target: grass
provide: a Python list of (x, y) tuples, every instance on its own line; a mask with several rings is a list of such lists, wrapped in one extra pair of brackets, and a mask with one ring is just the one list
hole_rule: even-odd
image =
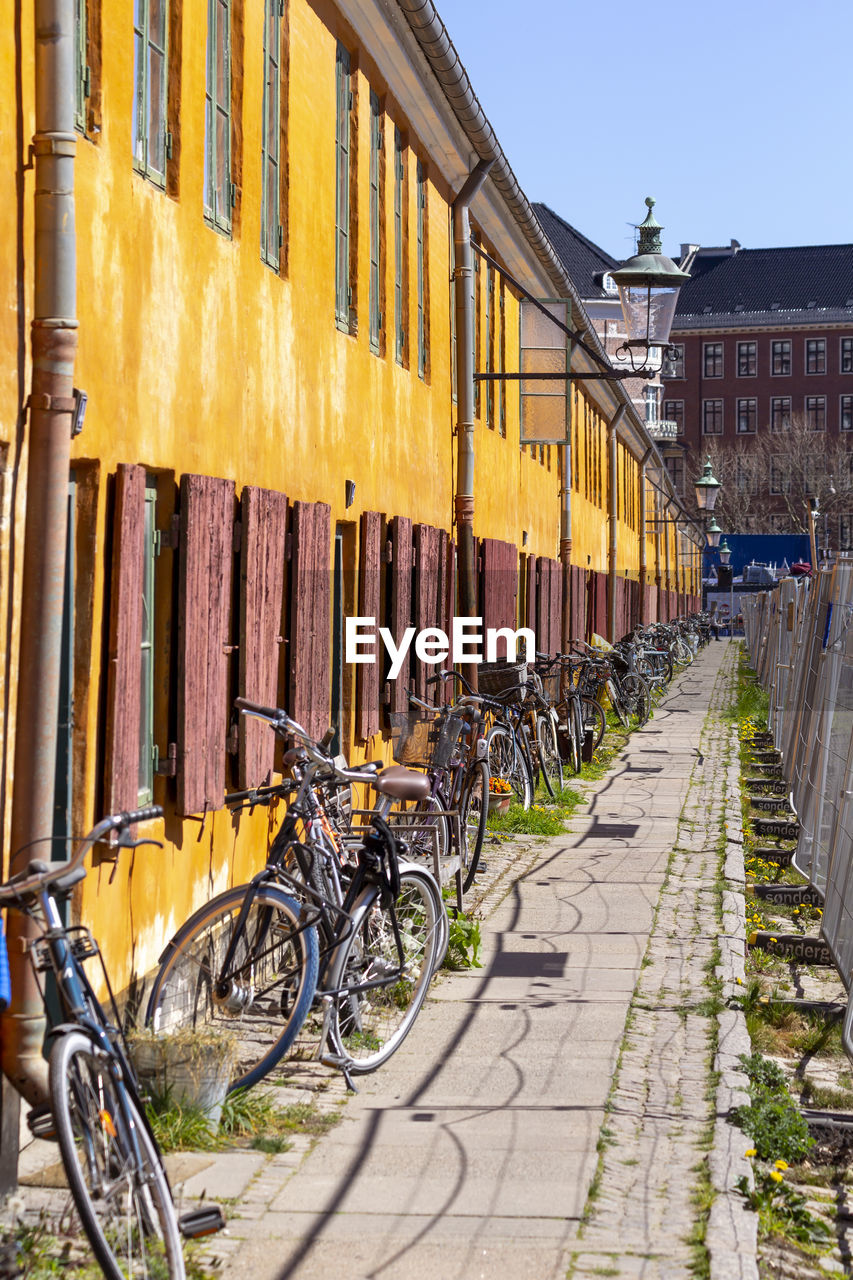
[(312, 1136), (319, 1136), (337, 1124), (341, 1117), (341, 1112), (320, 1112), (314, 1104), (292, 1104), (283, 1108), (276, 1106), (267, 1093), (239, 1090), (226, 1097), (218, 1130), (213, 1128), (208, 1117), (196, 1107), (175, 1105), (168, 1098), (152, 1099), (148, 1105), (148, 1115), (158, 1143), (163, 1153), (182, 1150), (210, 1151), (248, 1145), (257, 1150), (273, 1153), (289, 1150), (293, 1133), (307, 1133)]

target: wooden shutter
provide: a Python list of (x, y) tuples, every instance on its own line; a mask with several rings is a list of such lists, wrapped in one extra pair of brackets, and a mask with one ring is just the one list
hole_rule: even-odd
[(524, 621), (525, 626), (532, 629), (536, 632), (538, 619), (537, 608), (537, 562), (535, 556), (529, 555), (526, 559), (526, 615)]
[(295, 502), (293, 509), (293, 559), (291, 580), (290, 673), (290, 714), (315, 739), (322, 737), (329, 725), (330, 708), (331, 570), (331, 507), (324, 503)]
[[(278, 679), (282, 633), (282, 611), (284, 588), (287, 499), (284, 494), (251, 486), (243, 488), (241, 503), (242, 522), (240, 599), (241, 616), (239, 658), (239, 689), (242, 696), (269, 706), (278, 706)], [(274, 766), (275, 737), (268, 725), (257, 719), (240, 715), (239, 720), (239, 785), (244, 788), (258, 785), (268, 780)]]
[(558, 562), (541, 556), (538, 561), (537, 620), (536, 634), (537, 648), (541, 651), (554, 654), (559, 651), (560, 641), (560, 621), (562, 594), (561, 568)]
[[(451, 640), (452, 624), (455, 613), (456, 569), (456, 545), (447, 532), (440, 529), (439, 564), (439, 590), (440, 612), (438, 625)], [(441, 688), (435, 688), (435, 700), (452, 701), (454, 692), (454, 681), (443, 681)], [(443, 663), (435, 666), (434, 671), (447, 670), (452, 666), (449, 658)]]
[[(378, 628), (381, 624), (381, 578), (382, 516), (378, 512), (366, 511), (361, 518), (361, 536), (359, 574), (359, 617), (374, 617), (378, 635)], [(379, 732), (379, 696), (382, 655), (378, 649), (374, 652), (375, 662), (357, 665), (357, 735), (365, 740)]]
[(585, 570), (576, 566), (571, 566), (572, 587), (572, 610), (571, 639), (577, 639), (584, 640), (586, 636), (587, 605), (587, 575)]
[[(414, 597), (415, 611), (414, 625), (418, 633), (427, 628), (434, 628), (440, 626), (441, 608), (439, 584), (440, 532), (437, 528), (423, 524), (419, 524), (414, 527), (416, 574)], [(426, 685), (427, 678), (434, 674), (437, 668), (414, 658), (414, 690), (419, 697), (431, 700), (431, 688)]]
[(181, 483), (181, 511), (178, 672), (178, 813), (191, 814), (223, 806), (225, 783), (226, 742), (229, 719), (228, 692), (228, 646), (232, 580), (234, 489), (232, 481), (197, 475), (183, 475)]
[[(389, 628), (396, 644), (400, 643), (406, 628), (411, 625), (412, 607), (412, 569), (413, 547), (412, 523), (410, 519), (396, 516), (391, 522), (392, 534), (392, 549)], [(397, 680), (388, 682), (389, 696), (387, 701), (390, 710), (394, 712), (406, 711), (409, 707), (405, 689), (409, 684), (410, 655), (406, 656)]]
[[(518, 567), (518, 552), (513, 544), (493, 539), (484, 539), (481, 544), (483, 566), (481, 607), (484, 630), (509, 627), (515, 630), (517, 625)], [(501, 640), (497, 653), (499, 660), (507, 656), (507, 641)]]
[(121, 464), (117, 469), (115, 481), (115, 509), (112, 560), (107, 698), (105, 799), (108, 813), (137, 808), (139, 789), (141, 651), (144, 555), (145, 468)]

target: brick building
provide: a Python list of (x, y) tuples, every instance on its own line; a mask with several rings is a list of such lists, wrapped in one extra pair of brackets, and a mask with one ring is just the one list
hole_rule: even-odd
[(728, 496), (727, 521), (741, 532), (796, 532), (805, 527), (808, 501), (818, 499), (824, 548), (846, 549), (853, 545), (853, 474), (853, 244), (745, 250), (734, 240), (726, 249), (683, 245), (680, 266), (692, 276), (680, 294), (672, 336), (675, 356), (665, 363), (662, 417), (677, 424), (677, 443), (667, 464), (677, 489), (688, 494), (695, 471), (707, 453), (723, 471)]

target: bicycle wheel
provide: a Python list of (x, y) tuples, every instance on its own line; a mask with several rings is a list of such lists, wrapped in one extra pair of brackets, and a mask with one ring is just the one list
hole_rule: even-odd
[(583, 726), (579, 697), (570, 693), (567, 698), (556, 706), (558, 719), (557, 730), (557, 738), (563, 764), (575, 775), (580, 772), (582, 762)]
[(401, 897), (408, 882), (417, 881), (432, 894), (436, 912), (436, 927), (435, 950), (432, 963), (434, 973), (440, 968), (444, 960), (449, 942), (449, 921), (440, 886), (426, 867), (404, 861), (400, 863)]
[(132, 1097), (112, 1075), (109, 1057), (83, 1033), (71, 1032), (56, 1039), (49, 1058), (49, 1085), (56, 1135), (74, 1203), (99, 1265), (109, 1280), (134, 1280), (138, 1277), (168, 1276), (180, 1280), (185, 1276), (182, 1248), (173, 1202), (158, 1151)]
[[(445, 816), (434, 811), (448, 809), (447, 797), (440, 791), (418, 802), (395, 818), (395, 832), (403, 839), (411, 855), (432, 859), (437, 848), (439, 858), (448, 857), (451, 851), (452, 835), (450, 820)], [(408, 834), (406, 828), (414, 828)]]
[(460, 851), (463, 892), (467, 892), (473, 883), (479, 862), (488, 816), (489, 794), (489, 767), (486, 760), (477, 760), (468, 767), (461, 787), (459, 801), (461, 833), (463, 846)]
[(164, 952), (148, 1005), (146, 1023), (157, 1033), (173, 1033), (184, 1028), (219, 1028), (235, 1037), (237, 1048), (237, 1071), (229, 1089), (247, 1088), (258, 1082), (280, 1059), (297, 1037), (314, 997), (318, 977), (319, 951), (315, 928), (300, 925), (300, 904), (275, 887), (266, 885), (258, 888), (240, 931), (227, 972), (222, 969), (250, 886), (239, 886), (217, 897), (200, 910), (179, 930)]
[(606, 727), (606, 717), (602, 706), (596, 699), (581, 697), (581, 706), (584, 734), (591, 731), (592, 737), (592, 751), (596, 750), (602, 741)]
[(352, 931), (339, 949), (331, 970), (329, 988), (336, 992), (330, 1031), (335, 1050), (355, 1075), (375, 1070), (390, 1058), (408, 1034), (426, 995), (434, 969), (439, 927), (434, 898), (422, 882), (411, 878), (401, 885), (401, 892), (393, 907), (383, 907), (379, 890), (368, 890), (354, 906)]
[(530, 808), (533, 798), (533, 782), (525, 760), (515, 735), (509, 727), (504, 725), (494, 725), (487, 735), (487, 758), (490, 777), (500, 778), (509, 783), (517, 800), (525, 810)]
[(627, 719), (627, 728), (634, 729), (642, 727), (648, 721), (651, 705), (651, 697), (648, 684), (640, 675), (629, 673), (621, 679), (619, 694), (623, 710)]
[(608, 679), (605, 686), (608, 697), (613, 711), (619, 721), (625, 728), (629, 728), (629, 719), (627, 711), (623, 703), (621, 692), (621, 685), (614, 679)]
[(563, 768), (553, 721), (549, 715), (541, 714), (537, 716), (536, 726), (537, 746), (542, 776), (548, 793), (553, 797), (561, 792), (563, 785)]

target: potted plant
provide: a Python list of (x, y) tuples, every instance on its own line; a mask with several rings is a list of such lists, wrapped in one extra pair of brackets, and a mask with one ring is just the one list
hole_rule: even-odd
[(489, 813), (505, 814), (509, 809), (512, 797), (512, 788), (505, 779), (492, 777), (489, 784)]
[(224, 1101), (237, 1063), (237, 1043), (234, 1037), (220, 1030), (206, 1029), (184, 1029), (171, 1034), (159, 1034), (149, 1031), (137, 1032), (129, 1041), (130, 1052), (141, 1085), (156, 1096), (169, 1099), (170, 1103), (193, 1107), (204, 1113), (213, 1129), (218, 1127)]

